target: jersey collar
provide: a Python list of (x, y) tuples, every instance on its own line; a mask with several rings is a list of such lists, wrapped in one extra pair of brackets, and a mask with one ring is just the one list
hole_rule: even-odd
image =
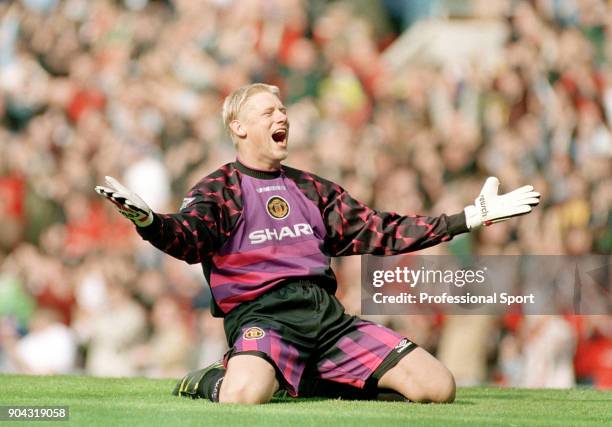
[(234, 165), (238, 170), (246, 175), (250, 176), (254, 178), (263, 179), (273, 179), (277, 178), (281, 175), (282, 169), (274, 171), (264, 171), (251, 168), (241, 163), (239, 159), (235, 160)]

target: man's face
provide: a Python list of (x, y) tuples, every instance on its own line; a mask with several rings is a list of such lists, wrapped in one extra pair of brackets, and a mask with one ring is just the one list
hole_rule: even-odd
[(241, 155), (249, 158), (243, 158), (246, 162), (255, 167), (278, 167), (281, 161), (287, 157), (289, 123), (286, 109), (280, 99), (272, 93), (266, 92), (259, 92), (248, 98), (238, 116), (242, 128), (246, 134)]

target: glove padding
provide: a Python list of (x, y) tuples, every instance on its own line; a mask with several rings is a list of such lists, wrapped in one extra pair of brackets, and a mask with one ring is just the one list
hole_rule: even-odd
[(149, 225), (153, 222), (153, 213), (151, 209), (138, 195), (127, 188), (112, 177), (106, 175), (105, 180), (107, 187), (103, 186), (96, 186), (95, 189), (96, 192), (110, 201), (116, 206), (121, 214), (132, 221), (139, 227), (145, 227)]
[(506, 220), (512, 217), (527, 214), (532, 210), (532, 207), (538, 205), (540, 201), (540, 193), (533, 191), (533, 186), (529, 185), (524, 186), (504, 195), (498, 195), (499, 180), (495, 177), (488, 177), (474, 205), (467, 206), (464, 210), (466, 218), (466, 224), (469, 229), (473, 229), (483, 225), (487, 226), (499, 222)]

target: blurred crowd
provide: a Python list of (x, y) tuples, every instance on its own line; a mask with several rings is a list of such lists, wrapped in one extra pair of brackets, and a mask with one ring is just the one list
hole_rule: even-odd
[[(21, 0), (0, 3), (0, 371), (45, 374), (81, 373), (104, 376), (177, 376), (218, 359), (226, 349), (222, 323), (208, 313), (210, 298), (200, 266), (192, 266), (164, 255), (140, 240), (132, 225), (92, 191), (108, 175), (116, 177), (160, 212), (176, 212), (186, 191), (202, 177), (234, 158), (233, 145), (223, 128), (220, 111), (225, 95), (240, 86), (258, 80), (280, 86), (291, 123), (289, 164), (337, 181), (356, 198), (378, 209), (434, 215), (457, 212), (474, 200), (486, 175), (498, 176), (504, 191), (529, 183), (542, 193), (542, 203), (531, 215), (463, 236), (425, 252), (433, 254), (612, 254), (612, 4), (607, 0), (527, 1), (471, 2), (466, 18), (501, 23), (507, 32), (499, 64), (486, 71), (475, 59), (458, 64), (409, 62), (392, 72), (382, 54), (413, 22), (424, 19), (450, 20), (446, 1), (420, 1), (190, 0)], [(496, 383), (510, 386), (567, 387), (582, 383), (612, 389), (612, 320), (610, 316), (420, 316), (379, 318), (443, 359), (462, 384)], [(359, 312), (360, 257), (334, 260), (340, 286), (338, 295), (351, 312)]]

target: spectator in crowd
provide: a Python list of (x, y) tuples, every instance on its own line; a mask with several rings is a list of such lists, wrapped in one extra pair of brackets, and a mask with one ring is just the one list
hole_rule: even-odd
[(7, 353), (11, 371), (25, 374), (48, 375), (69, 374), (74, 372), (76, 367), (77, 343), (72, 330), (59, 321), (59, 314), (53, 310), (45, 309), (38, 309), (31, 319), (28, 328), (29, 332), (24, 337), (18, 337), (6, 322), (1, 325), (0, 342)]

